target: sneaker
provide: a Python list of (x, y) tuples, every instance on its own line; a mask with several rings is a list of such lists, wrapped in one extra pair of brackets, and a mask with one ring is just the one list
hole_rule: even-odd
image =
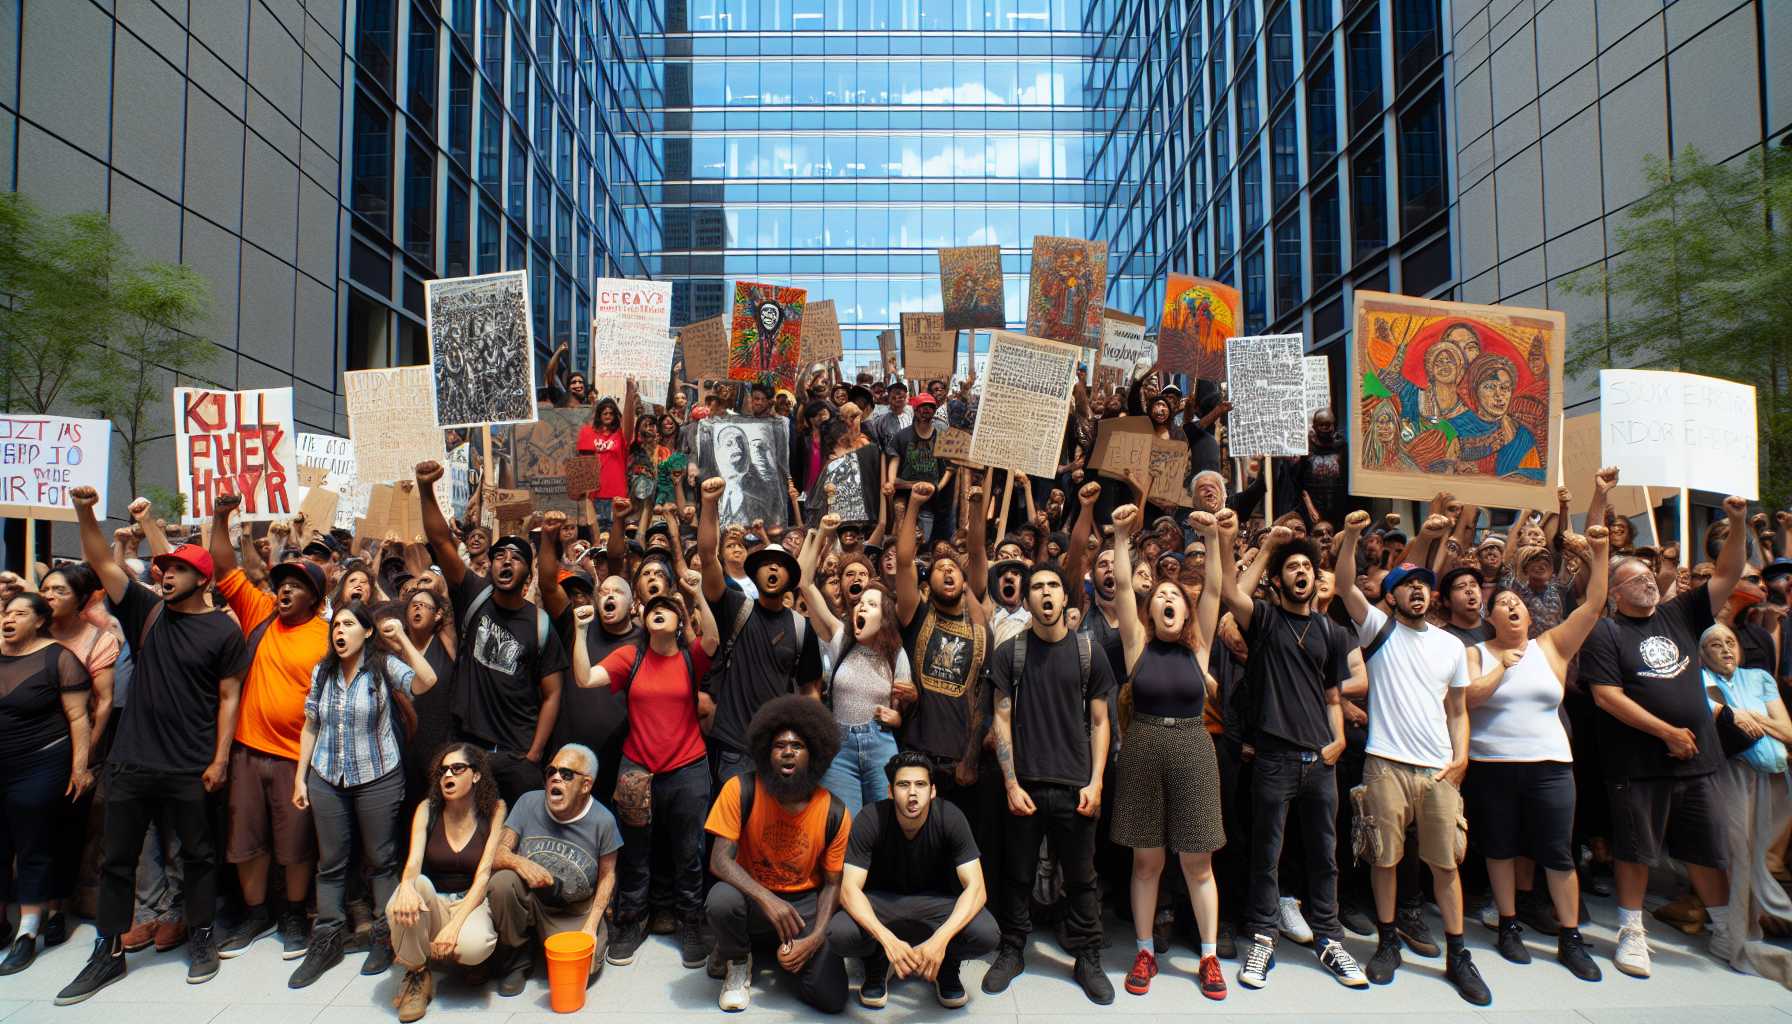
[(46, 949), (58, 946), (66, 942), (70, 936), (68, 915), (60, 910), (49, 914), (44, 922), (41, 934)]
[(889, 961), (880, 951), (862, 958), (864, 973), (858, 996), (860, 1004), (868, 1008), (881, 1008), (886, 1005), (888, 993), (887, 984)]
[(968, 1003), (968, 994), (960, 978), (960, 961), (947, 959), (942, 962), (935, 978), (936, 998), (942, 1007), (950, 1009), (960, 1008)]
[(1171, 943), (1171, 933), (1174, 923), (1174, 911), (1166, 907), (1159, 909), (1154, 919), (1152, 933), (1153, 947), (1156, 955), (1162, 955), (1169, 952)]
[(64, 1006), (79, 1003), (89, 998), (101, 989), (125, 976), (126, 966), (122, 936), (101, 936), (95, 940), (93, 951), (88, 961), (73, 981), (59, 991), (54, 1001), (55, 1005)]
[(180, 919), (158, 921), (155, 926), (154, 935), (154, 944), (157, 952), (166, 952), (180, 947), (186, 944), (188, 936), (188, 930), (184, 920)]
[(159, 923), (154, 920), (148, 920), (135, 923), (122, 937), (124, 952), (137, 952), (150, 947), (154, 942)]
[(186, 980), (188, 984), (199, 984), (210, 980), (217, 975), (220, 965), (220, 957), (214, 927), (191, 928), (188, 946), (189, 969)]
[(1708, 945), (1709, 951), (1713, 956), (1727, 965), (1732, 962), (1737, 951), (1737, 944), (1726, 926), (1719, 926), (1715, 921), (1712, 927)]
[(718, 1002), (719, 1009), (729, 1012), (738, 1012), (747, 1009), (750, 1003), (751, 979), (751, 955), (744, 959), (727, 961), (725, 978)]
[(1340, 924), (1349, 932), (1360, 937), (1375, 937), (1378, 933), (1374, 923), (1370, 916), (1358, 906), (1352, 903), (1347, 903), (1340, 906), (1338, 915)]
[(990, 968), (984, 975), (981, 987), (986, 994), (998, 994), (1006, 990), (1016, 976), (1023, 972), (1025, 968), (1024, 957), (1020, 948), (1003, 943), (999, 948)]
[(1516, 964), (1529, 964), (1532, 958), (1523, 940), (1523, 927), (1515, 920), (1501, 925), (1496, 942), (1496, 949), (1505, 960)]
[(1076, 955), (1073, 976), (1090, 1000), (1099, 1005), (1109, 1005), (1114, 1001), (1115, 995), (1114, 988), (1102, 969), (1100, 947), (1084, 949)]
[(1529, 893), (1519, 893), (1516, 903), (1516, 914), (1520, 921), (1531, 930), (1539, 934), (1553, 937), (1558, 934), (1560, 927), (1551, 900), (1545, 895), (1534, 890)]
[(704, 936), (701, 917), (693, 915), (679, 921), (677, 932), (680, 946), (682, 966), (687, 969), (695, 969), (704, 966), (709, 954), (709, 944)]
[(643, 918), (638, 917), (616, 923), (614, 932), (608, 944), (607, 959), (610, 964), (621, 966), (627, 966), (633, 963), (639, 948), (647, 936), (647, 923)]
[(1647, 978), (1651, 975), (1650, 949), (1644, 928), (1639, 925), (1631, 925), (1620, 928), (1614, 959), (1615, 966), (1622, 972), (1633, 977)]
[(371, 932), (369, 952), (360, 970), (362, 976), (380, 976), (386, 974), (394, 963), (395, 957), (390, 934), (390, 925), (386, 919), (382, 918), (375, 923)]
[(1473, 962), (1469, 951), (1465, 948), (1455, 950), (1448, 956), (1444, 978), (1451, 983), (1465, 1001), (1478, 1006), (1486, 1006), (1492, 1003), (1492, 994)]
[(1216, 1001), (1225, 999), (1228, 991), (1218, 956), (1208, 956), (1201, 959), (1198, 970), (1200, 989), (1205, 997)]
[(1158, 974), (1158, 967), (1156, 957), (1152, 952), (1145, 950), (1138, 950), (1134, 962), (1124, 981), (1124, 987), (1130, 994), (1143, 995), (1148, 992), (1151, 980)]
[(1293, 897), (1283, 896), (1279, 900), (1277, 919), (1277, 927), (1281, 935), (1301, 945), (1311, 944), (1314, 940), (1314, 934), (1301, 913), (1299, 901)]
[(307, 987), (316, 981), (327, 971), (341, 962), (344, 957), (344, 937), (341, 928), (322, 928), (314, 931), (310, 944), (302, 962), (289, 978), (288, 983), (289, 988), (296, 989)]
[(1400, 942), (1398, 936), (1389, 936), (1381, 939), (1365, 970), (1368, 980), (1377, 985), (1389, 984), (1403, 961)]
[(23, 971), (34, 962), (37, 949), (37, 935), (21, 935), (16, 938), (4, 960), (0, 962), (0, 976), (9, 976)]
[(522, 993), (532, 973), (533, 955), (527, 944), (501, 951), (504, 958), (497, 991), (503, 997), (513, 997)]
[(649, 934), (660, 935), (668, 935), (676, 933), (679, 927), (679, 920), (672, 910), (668, 908), (660, 908), (652, 911), (648, 919), (647, 930)]
[(303, 910), (290, 908), (279, 915), (278, 932), (282, 947), (282, 960), (297, 959), (305, 955), (309, 944), (309, 922)]
[(1247, 988), (1260, 989), (1266, 985), (1268, 972), (1274, 965), (1274, 940), (1269, 936), (1259, 933), (1254, 936), (1253, 942), (1246, 956), (1245, 961), (1238, 974), (1238, 981)]
[(1352, 988), (1366, 988), (1369, 983), (1360, 965), (1341, 943), (1334, 939), (1328, 939), (1321, 942), (1318, 954), (1319, 963), (1344, 986)]
[(271, 915), (265, 906), (251, 909), (239, 924), (228, 932), (219, 946), (218, 952), (220, 957), (226, 959), (234, 958), (243, 952), (258, 939), (273, 932), (275, 928), (275, 923)]
[(1425, 957), (1435, 957), (1439, 955), (1440, 948), (1431, 933), (1419, 907), (1401, 908), (1397, 913), (1396, 924), (1398, 935), (1415, 954)]
[(1226, 959), (1235, 959), (1237, 955), (1235, 930), (1231, 922), (1223, 920), (1219, 923), (1216, 945), (1216, 952), (1219, 958)]
[(1558, 934), (1557, 960), (1576, 977), (1582, 980), (1595, 982), (1601, 980), (1602, 972), (1587, 950), (1578, 928), (1563, 928)]
[(399, 993), (394, 1001), (398, 1021), (402, 1024), (412, 1024), (423, 1017), (433, 996), (433, 973), (425, 966), (419, 969), (408, 969), (403, 977)]

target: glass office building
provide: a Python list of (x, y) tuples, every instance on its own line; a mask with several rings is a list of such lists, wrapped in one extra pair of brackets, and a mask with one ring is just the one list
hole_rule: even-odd
[(652, 42), (663, 99), (654, 109), (657, 179), (642, 175), (646, 200), (660, 210), (663, 234), (649, 258), (655, 276), (674, 281), (675, 325), (724, 312), (735, 280), (765, 280), (808, 288), (810, 299), (834, 299), (844, 335), (847, 368), (876, 363), (876, 331), (897, 325), (900, 312), (940, 309), (937, 247), (995, 243), (1003, 247), (1009, 321), (1020, 322), (1031, 241), (1035, 235), (1085, 235), (1090, 142), (1084, 0), (663, 0), (664, 33)]

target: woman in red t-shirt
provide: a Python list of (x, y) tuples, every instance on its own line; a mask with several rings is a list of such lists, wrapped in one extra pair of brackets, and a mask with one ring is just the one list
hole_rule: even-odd
[(611, 521), (611, 501), (627, 495), (627, 454), (632, 441), (632, 426), (638, 395), (635, 383), (632, 378), (627, 381), (624, 404), (620, 411), (614, 398), (604, 397), (593, 408), (592, 422), (580, 428), (577, 444), (579, 452), (584, 455), (594, 455), (599, 459), (600, 481), (598, 490), (593, 494), (595, 511), (599, 522), (609, 527)]

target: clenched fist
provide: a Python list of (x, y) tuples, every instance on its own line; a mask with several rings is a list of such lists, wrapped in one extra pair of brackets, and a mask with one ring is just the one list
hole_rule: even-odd
[(78, 486), (70, 489), (69, 496), (77, 508), (92, 509), (98, 504), (99, 499), (97, 490), (90, 486)]
[(703, 481), (701, 488), (701, 495), (705, 501), (718, 501), (726, 487), (723, 479), (719, 477), (712, 477)]
[(227, 514), (237, 509), (243, 503), (240, 494), (219, 494), (213, 501), (214, 514)]
[(1354, 510), (1347, 515), (1344, 521), (1345, 532), (1360, 533), (1370, 525), (1370, 516), (1368, 512), (1363, 510)]
[(415, 478), (419, 484), (427, 487), (432, 485), (443, 476), (444, 468), (439, 462), (432, 460), (427, 460), (416, 464), (414, 470)]
[(912, 490), (913, 499), (924, 503), (932, 498), (936, 489), (934, 484), (924, 481), (914, 483)]

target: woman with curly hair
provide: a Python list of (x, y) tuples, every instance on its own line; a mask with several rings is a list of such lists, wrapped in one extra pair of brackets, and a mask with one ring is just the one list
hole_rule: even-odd
[(429, 761), (429, 794), (413, 814), (409, 857), (386, 909), (396, 959), (406, 972), (395, 1001), (400, 1022), (420, 1020), (433, 996), (433, 978), (428, 965), (433, 958), (471, 967), (485, 963), (495, 949), (497, 938), (485, 895), (507, 812), (485, 753), (469, 743), (451, 743), (438, 750)]

